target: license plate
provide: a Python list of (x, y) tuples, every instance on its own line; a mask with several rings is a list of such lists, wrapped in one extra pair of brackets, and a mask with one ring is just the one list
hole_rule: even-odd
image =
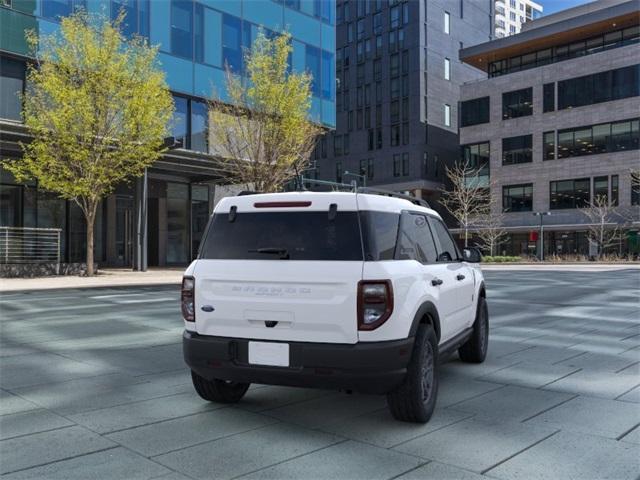
[(250, 364), (289, 367), (289, 344), (285, 343), (259, 342), (250, 341), (248, 344), (248, 360)]

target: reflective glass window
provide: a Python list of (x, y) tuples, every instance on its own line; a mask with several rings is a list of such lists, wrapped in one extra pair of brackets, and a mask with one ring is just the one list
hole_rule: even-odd
[(225, 65), (235, 72), (240, 72), (242, 69), (242, 52), (241, 29), (241, 21), (236, 17), (226, 14), (224, 14), (222, 24), (222, 54)]
[(312, 77), (312, 83), (311, 88), (313, 96), (317, 97), (321, 97), (321, 73), (320, 75), (321, 66), (320, 49), (306, 44), (306, 68)]
[(555, 160), (555, 131), (543, 132), (543, 160)]
[(14, 120), (21, 120), (22, 116), (22, 104), (21, 97), (24, 88), (26, 67), (24, 62), (5, 57), (0, 57), (0, 118)]
[(525, 136), (520, 136), (505, 138), (502, 141), (502, 161), (503, 165), (507, 165), (523, 163), (528, 163), (532, 161), (532, 135), (523, 135)]
[(523, 184), (517, 185), (503, 186), (503, 212), (521, 212), (532, 211), (532, 194), (533, 188), (532, 184)]
[(197, 101), (191, 101), (191, 121), (190, 144), (190, 149), (202, 152), (207, 152), (208, 138), (207, 139), (208, 111), (207, 106), (205, 102)]
[(182, 0), (171, 0), (171, 53), (178, 56), (191, 59), (193, 55), (193, 2)]
[(502, 97), (503, 105), (503, 119), (508, 119), (531, 115), (533, 114), (532, 101), (532, 87), (529, 88), (503, 93)]
[(174, 96), (173, 98), (175, 106), (175, 109), (171, 125), (172, 131), (172, 136), (175, 138), (176, 144), (183, 148), (188, 148), (187, 138), (188, 118), (188, 101), (185, 97)]
[(461, 127), (470, 126), (489, 122), (490, 106), (490, 96), (484, 97), (461, 102), (461, 113), (460, 115)]

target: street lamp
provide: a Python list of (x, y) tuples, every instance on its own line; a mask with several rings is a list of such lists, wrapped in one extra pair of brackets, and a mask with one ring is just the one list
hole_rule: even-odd
[(546, 216), (551, 215), (551, 212), (547, 211), (545, 212), (533, 212), (534, 217), (535, 216), (539, 216), (540, 218), (540, 226), (539, 230), (540, 242), (540, 247), (539, 260), (542, 261), (544, 260), (544, 238), (543, 221), (543, 217)]
[(358, 178), (362, 179), (362, 183), (363, 187), (366, 187), (366, 179), (367, 179), (366, 175), (357, 174), (349, 172), (350, 171), (345, 171), (343, 175), (345, 176), (349, 175), (350, 176), (358, 177)]

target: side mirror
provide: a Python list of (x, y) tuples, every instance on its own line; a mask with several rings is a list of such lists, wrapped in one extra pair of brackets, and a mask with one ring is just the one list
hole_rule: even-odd
[(463, 248), (463, 255), (464, 261), (471, 263), (480, 263), (482, 259), (481, 252), (476, 248), (473, 247)]

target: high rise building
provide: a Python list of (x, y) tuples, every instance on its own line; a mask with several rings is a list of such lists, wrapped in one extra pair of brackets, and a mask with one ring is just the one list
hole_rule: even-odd
[(320, 141), (315, 152), (315, 168), (311, 173), (321, 179), (349, 183), (355, 180), (360, 185), (367, 184), (397, 191), (411, 191), (418, 196), (433, 198), (443, 186), (446, 165), (455, 160), (458, 154), (458, 104), (460, 84), (482, 77), (480, 71), (458, 61), (459, 48), (490, 40), (492, 30), (492, 0), (474, 0), (366, 1), (342, 0), (337, 2), (336, 27), (336, 129)]
[[(329, 129), (335, 125), (335, 53), (334, 0), (152, 0), (3, 0), (0, 5), (0, 154), (4, 160), (21, 156), (19, 141), (28, 141), (28, 133), (21, 121), (22, 106), (19, 94), (25, 93), (25, 68), (31, 60), (25, 38), (27, 29), (50, 34), (58, 29), (61, 18), (80, 8), (115, 18), (121, 9), (125, 8), (124, 34), (138, 33), (148, 38), (151, 44), (160, 46), (159, 59), (174, 97), (176, 109), (172, 135), (176, 138), (179, 148), (167, 152), (134, 187), (123, 185), (104, 201), (97, 217), (95, 259), (101, 265), (141, 266), (148, 261), (149, 265), (187, 264), (197, 252), (199, 242), (213, 204), (213, 187), (210, 181), (221, 178), (220, 166), (210, 151), (208, 143), (206, 98), (215, 89), (224, 95), (224, 64), (242, 72), (243, 49), (249, 47), (260, 28), (276, 32), (286, 28), (293, 36), (292, 68), (297, 71), (309, 71), (313, 76), (312, 118)], [(2, 170), (0, 184), (0, 226), (17, 227), (49, 227), (62, 229), (62, 261), (81, 262), (84, 258), (85, 224), (78, 206), (39, 188), (37, 184), (22, 185), (8, 171)]]
[(495, 38), (501, 38), (515, 34), (520, 33), (523, 24), (536, 19), (542, 15), (543, 9), (542, 5), (531, 0), (495, 0), (494, 6), (495, 10), (494, 15), (494, 34)]
[[(637, 232), (640, 226), (640, 185), (631, 172), (640, 170), (640, 49), (639, 2), (626, 0), (603, 0), (559, 12), (526, 24), (520, 34), (465, 48), (459, 54), (463, 62), (484, 72), (485, 79), (465, 84), (461, 90), (461, 122), (460, 127), (461, 157), (482, 168), (481, 173), (491, 179), (491, 192), (496, 210), (503, 213), (508, 236), (500, 249), (507, 254), (539, 254), (542, 242), (546, 255), (589, 254), (588, 230), (593, 221), (582, 210), (598, 197), (607, 199), (622, 215), (606, 217), (607, 229), (621, 223), (629, 235), (628, 239), (611, 247), (617, 251), (638, 252)], [(545, 234), (540, 235), (542, 221)]]

